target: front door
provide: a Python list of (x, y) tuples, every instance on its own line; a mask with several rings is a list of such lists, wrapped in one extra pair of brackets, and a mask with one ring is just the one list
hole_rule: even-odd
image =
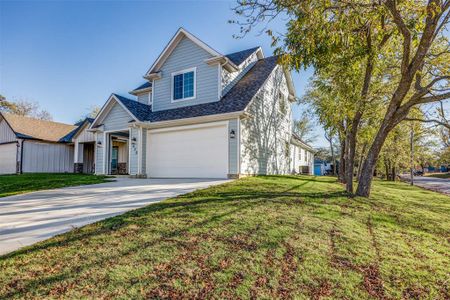
[(118, 147), (116, 146), (115, 145), (112, 149), (111, 166), (111, 174), (117, 174), (118, 172)]

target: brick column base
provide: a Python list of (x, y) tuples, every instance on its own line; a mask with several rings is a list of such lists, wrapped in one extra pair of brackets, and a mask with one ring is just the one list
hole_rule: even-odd
[(118, 175), (124, 175), (128, 174), (127, 167), (127, 163), (118, 163), (117, 166), (118, 171)]
[(74, 163), (74, 173), (83, 173), (83, 163)]

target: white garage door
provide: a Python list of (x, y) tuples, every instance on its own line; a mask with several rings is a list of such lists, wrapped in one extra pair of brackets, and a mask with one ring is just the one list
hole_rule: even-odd
[(0, 174), (11, 174), (16, 173), (16, 162), (17, 144), (15, 143), (11, 143), (9, 144), (4, 144), (0, 145)]
[(147, 146), (147, 172), (150, 177), (175, 178), (226, 178), (228, 171), (228, 144), (227, 123), (220, 122), (200, 128), (191, 126), (179, 127), (176, 130), (172, 129), (168, 130), (164, 129), (154, 130), (148, 132)]

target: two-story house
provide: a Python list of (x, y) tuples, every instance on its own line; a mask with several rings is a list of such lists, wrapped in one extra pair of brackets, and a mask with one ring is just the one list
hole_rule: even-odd
[(260, 47), (225, 55), (218, 52), (184, 29), (180, 27), (144, 76), (146, 82), (129, 93), (136, 98), (130, 99), (113, 93), (89, 128), (95, 137), (95, 174), (127, 174), (138, 177), (150, 177), (235, 178), (243, 175), (266, 174), (286, 174), (304, 172), (298, 153), (300, 148), (309, 153), (307, 172), (312, 173), (313, 150), (292, 134), (292, 114), (291, 107), (295, 99), (295, 91), (290, 72), (278, 64), (276, 57), (265, 57)]

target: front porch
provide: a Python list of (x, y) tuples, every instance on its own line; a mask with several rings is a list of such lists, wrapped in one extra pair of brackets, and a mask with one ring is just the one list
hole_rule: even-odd
[(129, 131), (118, 131), (116, 132), (107, 133), (106, 136), (108, 142), (107, 145), (106, 170), (106, 174), (111, 175), (129, 175), (129, 156), (130, 147), (129, 136)]

